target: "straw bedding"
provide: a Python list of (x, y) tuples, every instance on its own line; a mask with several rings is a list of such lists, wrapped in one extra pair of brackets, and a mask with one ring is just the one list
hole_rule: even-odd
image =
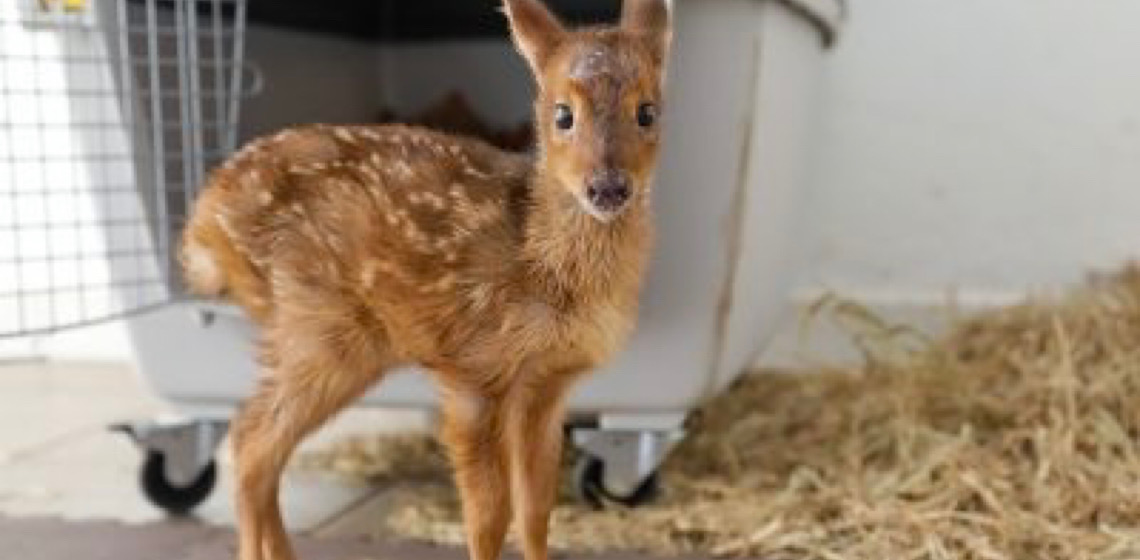
[[(865, 353), (861, 366), (788, 374), (748, 374), (690, 418), (690, 435), (662, 470), (667, 490), (659, 504), (634, 510), (590, 511), (565, 498), (555, 513), (552, 545), (574, 551), (633, 549), (665, 554), (691, 553), (772, 559), (873, 560), (898, 559), (1140, 559), (1140, 269), (1131, 267), (1118, 274), (1094, 279), (1065, 297), (1036, 300), (967, 317), (934, 340), (886, 323), (851, 302), (823, 301), (817, 311), (845, 318)], [(446, 464), (435, 442), (425, 437), (353, 439), (304, 458), (302, 465), (333, 470), (356, 478), (401, 480), (388, 518), (380, 521), (397, 534), (443, 542), (462, 543), (457, 498), (447, 480)]]

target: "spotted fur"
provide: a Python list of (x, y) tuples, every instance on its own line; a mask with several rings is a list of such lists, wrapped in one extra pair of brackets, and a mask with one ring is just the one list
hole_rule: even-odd
[[(243, 307), (260, 327), (262, 380), (234, 422), (241, 560), (293, 560), (293, 554), (281, 523), (276, 494), (284, 463), (299, 440), (397, 366), (417, 363), (432, 372), (443, 394), (444, 432), (463, 496), (468, 542), (474, 559), (497, 558), (509, 519), (517, 520), (526, 560), (545, 560), (547, 522), (553, 499), (564, 395), (575, 379), (615, 354), (633, 329), (641, 281), (653, 233), (647, 196), (658, 147), (658, 131), (639, 128), (632, 117), (639, 102), (660, 102), (663, 52), (668, 30), (663, 0), (627, 0), (622, 26), (568, 32), (535, 0), (506, 0), (515, 43), (531, 65), (540, 86), (536, 110), (538, 149), (535, 158), (501, 151), (479, 141), (406, 126), (301, 126), (253, 141), (217, 170), (197, 201), (184, 235), (180, 256), (190, 288), (204, 296), (228, 298)], [(583, 207), (584, 182), (601, 168), (616, 168), (632, 177), (632, 201), (612, 219), (600, 220)], [(553, 129), (548, 116), (553, 103), (571, 103), (580, 114), (573, 136)]]

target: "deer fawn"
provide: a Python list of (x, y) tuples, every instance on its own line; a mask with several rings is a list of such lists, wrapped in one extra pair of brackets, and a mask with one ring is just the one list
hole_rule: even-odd
[(564, 398), (574, 380), (615, 353), (632, 329), (652, 231), (648, 196), (661, 134), (658, 119), (670, 29), (666, 0), (625, 0), (620, 26), (567, 30), (538, 0), (504, 1), (515, 44), (533, 71), (538, 87), (536, 106), (537, 156), (505, 153), (479, 141), (402, 126), (303, 126), (254, 141), (216, 171), (198, 201), (183, 238), (181, 257), (187, 282), (198, 295), (228, 297), (243, 307), (259, 326), (262, 379), (234, 422), (240, 560), (291, 560), (295, 557), (283, 526), (277, 496), (283, 467), (298, 441), (377, 382), (391, 367), (417, 363), (432, 373), (442, 393), (443, 433), (461, 493), (468, 546), (474, 560), (498, 558), (509, 522), (515, 520), (527, 560), (546, 560), (549, 516), (555, 499)]

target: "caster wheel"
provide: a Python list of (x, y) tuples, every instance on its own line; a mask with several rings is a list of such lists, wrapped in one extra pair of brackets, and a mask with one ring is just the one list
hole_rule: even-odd
[(150, 502), (172, 515), (182, 516), (187, 514), (209, 496), (216, 482), (216, 465), (212, 460), (189, 485), (183, 486), (175, 485), (168, 480), (165, 469), (165, 457), (161, 452), (149, 451), (143, 464), (140, 475), (140, 481), (143, 492)]
[(656, 499), (660, 493), (660, 486), (656, 472), (652, 474), (630, 493), (616, 493), (609, 490), (604, 483), (604, 462), (594, 457), (587, 456), (580, 459), (575, 468), (575, 489), (579, 499), (594, 509), (602, 509), (607, 501), (630, 507), (634, 507), (647, 504)]

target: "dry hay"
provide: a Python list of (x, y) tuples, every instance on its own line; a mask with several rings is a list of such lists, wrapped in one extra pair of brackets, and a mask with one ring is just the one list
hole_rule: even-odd
[[(965, 318), (938, 340), (924, 340), (905, 329), (886, 325), (852, 303), (831, 301), (823, 307), (857, 320), (866, 360), (862, 366), (792, 375), (748, 375), (692, 417), (689, 436), (663, 470), (667, 493), (659, 504), (635, 510), (589, 511), (565, 499), (557, 511), (551, 542), (558, 548), (583, 551), (635, 549), (668, 554), (691, 552), (776, 559), (874, 560), (897, 559), (1140, 559), (1140, 271), (1134, 267), (1110, 278), (1093, 279), (1085, 288), (1059, 300), (1038, 300)], [(386, 524), (398, 534), (444, 542), (461, 542), (457, 499), (446, 481), (446, 466), (434, 442), (384, 439), (350, 442), (309, 462), (327, 467), (332, 457), (355, 454), (364, 467), (343, 471), (371, 477), (408, 473), (382, 466), (383, 457), (419, 455), (417, 474), (429, 473), (430, 483), (405, 489)]]

